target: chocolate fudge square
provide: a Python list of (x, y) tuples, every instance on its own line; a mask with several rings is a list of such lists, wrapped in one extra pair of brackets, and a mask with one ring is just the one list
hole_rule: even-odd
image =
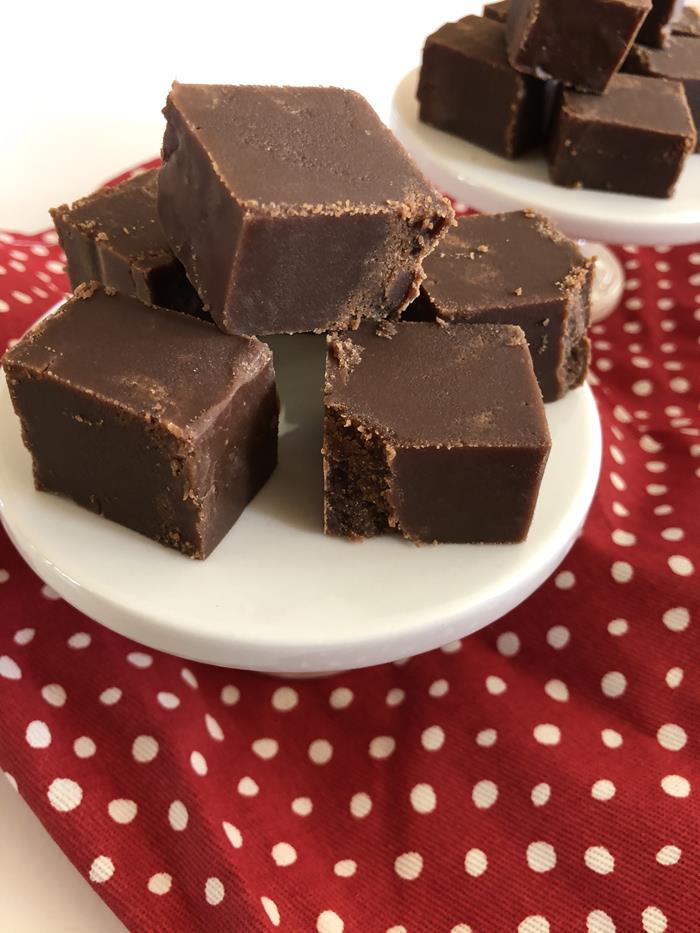
[(416, 296), (422, 277), (422, 261), (453, 217), (451, 206), (422, 175), (406, 152), (359, 93), (334, 88), (191, 85), (174, 83), (164, 111), (167, 120), (157, 209), (172, 246), (218, 326), (227, 332), (251, 335), (315, 331), (356, 326), (363, 317), (381, 319), (401, 310)]
[(678, 17), (671, 22), (671, 31), (672, 35), (700, 37), (700, 12), (696, 9), (692, 7), (686, 6)]
[(651, 9), (645, 18), (637, 35), (637, 41), (650, 47), (659, 48), (665, 47), (672, 32), (673, 22), (683, 11), (684, 0), (651, 0), (652, 4)]
[(172, 253), (157, 216), (157, 169), (153, 169), (115, 186), (105, 187), (70, 205), (65, 204), (50, 211), (67, 261), (67, 271), (73, 289), (84, 282), (95, 281), (137, 297), (144, 302), (170, 308), (206, 318), (201, 301), (187, 278), (183, 267)]
[(415, 543), (432, 542), (475, 543), (511, 543), (526, 538), (551, 445), (543, 405), (524, 336), (519, 327), (506, 325), (440, 326), (433, 323), (399, 323), (376, 327), (365, 323), (358, 331), (329, 336), (326, 373), (324, 441), (325, 533), (358, 540), (394, 530)]
[(483, 11), (483, 16), (487, 18), (492, 19), (500, 23), (505, 24), (509, 15), (511, 0), (497, 0), (497, 2), (490, 3), (485, 5)]
[(545, 84), (536, 78), (519, 73), (510, 67), (506, 53), (504, 26), (492, 20), (475, 16), (467, 16), (458, 22), (445, 24), (428, 38), (425, 44), (417, 94), (420, 103), (419, 116), (422, 121), (508, 158), (515, 158), (544, 141)]
[(654, 49), (639, 45), (634, 45), (625, 63), (625, 71), (649, 77), (680, 81), (683, 85), (690, 110), (696, 129), (700, 126), (700, 43), (697, 38), (673, 35), (669, 39), (666, 47), (662, 49)]
[(586, 0), (580, 3), (573, 0), (512, 0), (506, 26), (509, 60), (513, 67), (541, 78), (550, 78), (589, 92), (603, 93), (622, 64), (650, 7), (650, 0)]
[(21, 421), (24, 442), (33, 456), (35, 488), (58, 494), (194, 558), (205, 558), (216, 546), (275, 468), (278, 406), (270, 348), (254, 339), (223, 335), (214, 325), (186, 315), (147, 305), (94, 284), (79, 286), (75, 297), (31, 330), (2, 360), (15, 410)]
[(654, 197), (671, 197), (687, 157), (696, 147), (696, 133), (683, 87), (680, 83), (626, 74), (617, 74), (605, 95), (595, 96), (564, 89), (555, 113), (549, 153), (549, 173), (555, 183), (569, 187), (589, 188)]
[(534, 370), (545, 402), (556, 400), (585, 380), (591, 349), (586, 333), (589, 320), (593, 262), (582, 255), (576, 244), (559, 233), (548, 220), (531, 210), (508, 213), (462, 217), (425, 264), (426, 277), (418, 300), (406, 311), (407, 315), (449, 324), (509, 324), (521, 326), (531, 351)]

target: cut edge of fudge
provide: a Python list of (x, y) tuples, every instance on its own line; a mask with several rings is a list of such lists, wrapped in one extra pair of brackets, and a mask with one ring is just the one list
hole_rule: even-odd
[[(21, 425), (23, 442), (31, 454), (35, 489), (58, 495), (195, 559), (204, 559), (216, 548), (275, 469), (277, 454), (277, 420), (279, 408), (271, 350), (256, 339), (224, 336), (211, 323), (156, 307), (95, 282), (82, 284), (60, 309), (39, 322), (1, 359), (13, 405)], [(233, 342), (222, 356), (206, 367), (211, 383), (210, 399), (190, 390), (165, 356), (154, 372), (138, 365), (111, 373), (101, 386), (95, 374), (95, 356), (83, 370), (74, 346), (83, 354), (104, 349), (94, 341), (100, 314), (112, 314), (110, 348), (134, 326), (150, 334), (177, 334), (169, 348), (176, 355), (190, 338), (203, 355), (194, 372), (207, 360), (201, 336)], [(102, 296), (120, 303), (118, 309), (89, 309), (91, 336), (79, 343), (69, 320), (75, 306)], [(172, 395), (163, 385), (173, 371), (181, 382)], [(68, 318), (70, 343), (59, 332)], [(85, 331), (85, 315), (77, 321), (78, 333)], [(181, 404), (182, 418), (171, 414)], [(131, 307), (125, 324), (124, 302)], [(209, 439), (205, 457), (197, 456)], [(117, 378), (117, 388), (110, 389), (111, 378)]]
[[(362, 318), (380, 319), (398, 313), (416, 296), (423, 276), (422, 261), (455, 219), (451, 205), (422, 174), (409, 155), (359, 93), (336, 88), (281, 87), (253, 85), (186, 85), (174, 83), (163, 111), (167, 122), (163, 145), (163, 165), (159, 177), (158, 210), (172, 247), (219, 326), (226, 331), (247, 334), (318, 332), (356, 326)], [(381, 178), (392, 176), (382, 197), (286, 197), (252, 196), (255, 186), (249, 164), (240, 169), (222, 164), (217, 149), (225, 148), (210, 125), (203, 128), (195, 117), (200, 101), (193, 103), (186, 95), (229, 93), (223, 107), (250, 106), (245, 95), (333, 94), (358, 110), (359, 118), (371, 123), (371, 129), (358, 127), (363, 148), (372, 136), (378, 159), (395, 163), (396, 172), (369, 170), (368, 151), (363, 149), (366, 174), (344, 180), (340, 166), (338, 187), (381, 186)], [(285, 129), (272, 126), (282, 138), (264, 148), (271, 153), (272, 167), (260, 180), (260, 187), (275, 190), (275, 170), (280, 163), (278, 189), (288, 186), (295, 170), (307, 158), (314, 171), (313, 153), (291, 153), (292, 169), (283, 164), (288, 155), (282, 145)], [(216, 204), (217, 215), (229, 232), (231, 250), (212, 259), (217, 250), (202, 201)], [(327, 291), (323, 299), (298, 283), (300, 263), (317, 268), (316, 286)], [(312, 186), (332, 188), (334, 170), (323, 168), (313, 179)], [(284, 258), (284, 242), (290, 237), (299, 256), (295, 264)], [(268, 256), (267, 269), (258, 268), (254, 258)], [(191, 180), (186, 192), (178, 181), (183, 172)], [(247, 137), (241, 137), (242, 152), (254, 148)], [(345, 244), (342, 220), (350, 232)], [(293, 224), (307, 222), (304, 231)], [(332, 282), (340, 283), (334, 295)]]
[[(472, 537), (429, 537), (408, 526), (411, 522), (402, 516), (403, 494), (395, 469), (406, 454), (423, 452), (439, 456), (453, 452), (458, 456), (470, 452), (479, 454), (485, 446), (487, 450), (526, 452), (533, 460), (525, 467), (532, 472), (532, 498), (517, 522), (517, 527), (501, 537), (482, 536), (485, 543), (517, 543), (527, 536), (539, 493), (539, 488), (551, 446), (551, 439), (523, 330), (517, 326), (484, 324), (471, 327), (439, 327), (438, 331), (464, 336), (469, 332), (478, 340), (500, 341), (503, 346), (521, 348), (524, 380), (529, 399), (521, 403), (532, 408), (529, 425), (520, 440), (498, 443), (492, 436), (487, 443), (465, 439), (411, 445), (371, 418), (351, 411), (332, 397), (338, 379), (348, 379), (362, 361), (363, 348), (354, 344), (359, 332), (328, 335), (325, 386), (325, 405), (323, 455), (324, 481), (324, 533), (352, 540), (360, 540), (389, 532), (397, 532), (415, 544), (446, 542), (483, 543)], [(375, 331), (376, 338), (391, 341), (399, 328), (435, 328), (433, 324), (399, 323), (384, 330), (382, 324)], [(362, 329), (368, 332), (371, 325), (365, 323)]]

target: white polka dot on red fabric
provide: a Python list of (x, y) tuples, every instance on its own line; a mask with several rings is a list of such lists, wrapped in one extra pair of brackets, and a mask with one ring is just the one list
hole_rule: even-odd
[(81, 804), (83, 797), (83, 788), (75, 781), (68, 778), (55, 778), (49, 787), (47, 795), (52, 807), (59, 812), (65, 813), (74, 810)]
[(558, 702), (567, 702), (569, 698), (569, 693), (567, 685), (562, 681), (558, 679), (550, 679), (545, 685), (544, 689), (546, 694), (552, 699)]
[(668, 926), (668, 922), (666, 917), (662, 910), (656, 906), (648, 906), (642, 913), (642, 924), (644, 933), (665, 933)]
[(56, 601), (60, 599), (60, 595), (51, 587), (47, 584), (42, 586), (41, 591), (42, 595), (47, 599), (52, 601)]
[(23, 304), (27, 305), (32, 303), (32, 297), (24, 292), (17, 290), (11, 292), (11, 296), (17, 301)]
[(108, 805), (108, 812), (111, 819), (115, 822), (121, 824), (128, 824), (134, 820), (138, 811), (138, 805), (132, 800), (120, 798), (111, 801)]
[(648, 434), (643, 434), (639, 440), (639, 445), (642, 449), (644, 451), (651, 454), (660, 452), (663, 448), (661, 444), (655, 440)]
[(548, 872), (556, 866), (556, 853), (554, 847), (549, 843), (542, 841), (537, 841), (528, 844), (526, 855), (528, 867), (533, 871), (540, 873)]
[(475, 739), (476, 744), (485, 748), (491, 747), (497, 742), (497, 731), (492, 728), (482, 729), (476, 736)]
[(612, 698), (617, 698), (623, 695), (627, 686), (625, 675), (618, 671), (610, 671), (603, 676), (601, 680), (601, 689), (605, 696)]
[(159, 751), (159, 744), (154, 737), (147, 735), (140, 735), (134, 741), (132, 747), (132, 755), (135, 761), (142, 763), (148, 763), (154, 760)]
[(210, 877), (206, 880), (205, 887), (205, 898), (207, 903), (212, 906), (218, 906), (224, 900), (225, 894), (225, 889), (222, 881), (217, 877)]
[(633, 578), (634, 572), (633, 568), (627, 561), (615, 561), (611, 567), (611, 575), (614, 581), (621, 584), (628, 583)]
[(47, 724), (40, 720), (33, 720), (27, 726), (25, 733), (25, 738), (28, 745), (35, 749), (45, 749), (51, 744), (52, 738), (50, 730)]
[(122, 692), (120, 688), (116, 687), (110, 687), (103, 691), (100, 695), (99, 699), (102, 704), (109, 706), (114, 705), (119, 702), (122, 696)]
[(91, 637), (88, 633), (82, 632), (77, 632), (70, 636), (67, 643), (70, 648), (77, 650), (81, 650), (87, 648), (91, 643)]
[(309, 745), (308, 752), (309, 759), (316, 765), (325, 765), (330, 761), (333, 755), (333, 747), (330, 742), (324, 739), (316, 739)]
[(134, 651), (128, 654), (127, 657), (127, 661), (133, 666), (140, 669), (146, 669), (152, 666), (153, 662), (153, 657), (150, 655), (143, 652)]
[(59, 684), (49, 684), (42, 687), (41, 694), (44, 700), (50, 705), (56, 707), (60, 707), (64, 706), (67, 700), (67, 694), (63, 686)]
[(615, 863), (614, 857), (606, 847), (602, 846), (591, 846), (584, 852), (584, 860), (587, 867), (592, 871), (598, 874), (608, 874), (614, 871)]
[(278, 742), (274, 738), (265, 737), (257, 739), (253, 742), (251, 748), (255, 755), (263, 760), (270, 760), (277, 755), (279, 748)]
[(401, 879), (409, 881), (415, 880), (421, 874), (423, 867), (423, 859), (419, 852), (411, 851), (402, 854), (396, 858), (394, 865), (395, 872)]
[(671, 514), (673, 511), (673, 507), (668, 504), (662, 504), (653, 508), (654, 515), (661, 516), (665, 516)]
[(243, 796), (248, 797), (256, 796), (259, 792), (259, 787), (255, 780), (249, 776), (244, 776), (239, 781), (237, 787), (238, 793)]
[(180, 699), (173, 693), (165, 691), (162, 691), (157, 694), (157, 701), (161, 707), (167, 710), (173, 710), (180, 706)]
[(357, 864), (354, 860), (348, 859), (344, 859), (335, 863), (334, 868), (334, 874), (339, 877), (347, 878), (355, 875), (357, 870)]
[(657, 852), (655, 857), (658, 864), (665, 866), (671, 866), (677, 864), (681, 857), (682, 853), (680, 848), (674, 845), (666, 845)]
[(604, 910), (594, 910), (588, 914), (586, 922), (587, 924), (586, 933), (616, 933), (616, 927), (611, 917)]
[(673, 723), (664, 723), (657, 731), (657, 740), (660, 746), (665, 749), (671, 751), (679, 751), (686, 745), (688, 737), (684, 728), (677, 724)]
[(615, 489), (621, 492), (626, 490), (627, 485), (623, 478), (616, 472), (612, 471), (610, 474), (610, 480)]
[(421, 743), (424, 749), (430, 751), (436, 751), (442, 748), (445, 740), (445, 734), (443, 729), (438, 725), (434, 725), (425, 729), (421, 736)]
[(24, 628), (16, 631), (13, 639), (16, 645), (24, 646), (30, 643), (33, 639), (36, 633), (36, 630), (32, 628)]
[(268, 897), (264, 896), (260, 898), (262, 906), (268, 918), (273, 925), (274, 926), (279, 926), (280, 922), (280, 912), (275, 902)]
[(498, 787), (493, 781), (485, 779), (476, 783), (472, 789), (472, 801), (477, 809), (489, 809), (495, 804), (498, 798)]
[(502, 633), (498, 636), (496, 644), (498, 652), (505, 657), (512, 657), (516, 655), (520, 649), (520, 640), (517, 634), (511, 631)]
[(607, 630), (610, 635), (616, 636), (622, 636), (628, 633), (629, 629), (629, 624), (627, 620), (620, 618), (611, 620), (608, 624)]
[(387, 693), (385, 700), (386, 704), (391, 707), (395, 707), (401, 704), (405, 698), (405, 691), (400, 688), (391, 688)]
[(665, 680), (668, 687), (672, 689), (679, 687), (683, 679), (683, 670), (679, 667), (673, 667), (668, 670), (665, 676)]
[(111, 879), (115, 871), (115, 867), (112, 859), (105, 855), (100, 855), (95, 858), (92, 863), (90, 868), (89, 875), (90, 880), (94, 883), (99, 884), (105, 883)]
[(168, 820), (172, 829), (176, 831), (181, 831), (185, 830), (188, 824), (189, 818), (188, 810), (183, 802), (179, 800), (175, 800), (170, 805), (168, 813)]
[(369, 756), (377, 760), (385, 759), (392, 755), (396, 746), (395, 738), (388, 736), (378, 736), (371, 740), (369, 746)]
[(673, 542), (683, 540), (685, 536), (684, 531), (678, 527), (669, 527), (661, 530), (661, 537), (665, 540)]
[(672, 797), (679, 798), (684, 798), (690, 795), (691, 789), (690, 783), (687, 778), (676, 774), (670, 774), (663, 777), (660, 783), (662, 788), (665, 793)]
[(49, 273), (52, 273), (58, 275), (62, 275), (64, 272), (64, 268), (63, 264), (57, 261), (53, 260), (49, 260), (45, 263), (45, 267)]
[(280, 867), (287, 867), (295, 863), (297, 859), (297, 853), (294, 847), (290, 844), (286, 842), (281, 842), (274, 844), (271, 850), (272, 857), (276, 865)]
[(317, 933), (343, 933), (344, 929), (344, 922), (337, 913), (332, 910), (325, 910), (317, 917), (316, 927)]
[(601, 731), (601, 738), (604, 745), (611, 749), (619, 748), (623, 743), (623, 739), (621, 735), (618, 731), (608, 728), (606, 728)]
[(620, 517), (628, 517), (630, 513), (629, 510), (621, 503), (617, 501), (613, 502), (611, 507), (614, 514)]
[(208, 772), (208, 764), (203, 754), (197, 750), (193, 750), (190, 756), (190, 764), (194, 772), (199, 776), (205, 776)]
[(420, 814), (426, 814), (431, 813), (435, 810), (437, 803), (435, 791), (431, 785), (427, 783), (419, 783), (414, 786), (410, 793), (410, 799), (411, 805), (414, 811)]
[(694, 566), (692, 562), (687, 556), (681, 555), (673, 555), (667, 559), (668, 565), (672, 572), (680, 576), (691, 576), (694, 572)]
[(285, 712), (290, 711), (298, 705), (299, 700), (299, 696), (296, 690), (288, 686), (284, 686), (276, 689), (273, 693), (271, 702), (274, 709), (280, 712)]
[(434, 698), (443, 698), (449, 691), (449, 684), (447, 680), (443, 679), (438, 679), (431, 684), (428, 691), (429, 695)]
[(494, 675), (490, 675), (486, 677), (485, 686), (488, 693), (494, 696), (499, 696), (506, 692), (507, 688), (507, 684), (500, 676)]
[(541, 915), (530, 915), (518, 924), (518, 933), (550, 933), (551, 928), (547, 919)]
[(652, 496), (656, 496), (665, 495), (668, 491), (668, 487), (662, 484), (655, 483), (651, 483), (646, 486), (646, 491), (648, 495)]
[(559, 744), (561, 740), (561, 732), (558, 726), (550, 723), (543, 723), (536, 726), (533, 730), (533, 735), (535, 739), (539, 744), (547, 746), (554, 746)]
[(240, 690), (235, 686), (230, 684), (223, 687), (221, 691), (220, 698), (222, 703), (227, 706), (233, 706), (240, 700)]
[(571, 635), (569, 629), (562, 625), (555, 625), (548, 630), (547, 635), (547, 643), (556, 650), (559, 650), (565, 647), (569, 643)]
[(591, 795), (595, 800), (602, 801), (607, 801), (613, 798), (616, 792), (616, 788), (613, 782), (607, 779), (598, 779), (592, 786), (591, 791)]
[(360, 819), (365, 818), (371, 811), (373, 806), (372, 801), (368, 794), (364, 792), (359, 792), (354, 794), (350, 802), (350, 811), (353, 817)]
[(189, 668), (183, 667), (180, 673), (182, 679), (187, 685), (193, 689), (198, 689), (198, 682), (196, 677), (192, 671)]
[(539, 807), (544, 806), (549, 800), (551, 796), (551, 788), (549, 784), (545, 783), (539, 783), (532, 788), (531, 795), (531, 800), (534, 806)]
[(636, 544), (636, 536), (634, 533), (621, 529), (614, 529), (611, 535), (613, 542), (619, 546), (624, 547), (630, 547)]
[(85, 736), (81, 736), (74, 741), (73, 748), (75, 755), (80, 758), (91, 758), (96, 752), (96, 743), (89, 737)]
[(672, 391), (679, 393), (687, 393), (691, 387), (690, 381), (684, 377), (675, 377), (670, 380), (669, 385)]
[(10, 680), (17, 680), (21, 679), (22, 675), (21, 669), (15, 660), (6, 655), (0, 655), (0, 677)]
[(440, 649), (443, 653), (450, 654), (456, 653), (461, 650), (462, 646), (462, 640), (457, 640), (444, 645)]
[(172, 876), (169, 874), (162, 871), (151, 876), (147, 884), (148, 891), (153, 894), (161, 896), (166, 894), (171, 890), (172, 884)]
[(223, 741), (225, 736), (222, 728), (219, 723), (211, 714), (207, 713), (204, 718), (206, 730), (211, 738), (216, 741), (219, 742)]
[(475, 848), (471, 848), (465, 855), (464, 865), (466, 873), (475, 878), (480, 877), (486, 870), (488, 866), (488, 860), (486, 855), (481, 849)]
[(352, 702), (354, 698), (354, 694), (349, 688), (343, 687), (338, 687), (333, 690), (329, 697), (329, 703), (333, 709), (339, 710), (347, 708)]
[(304, 817), (310, 815), (313, 809), (313, 804), (310, 798), (306, 797), (298, 797), (293, 800), (291, 806), (292, 811), (299, 816)]

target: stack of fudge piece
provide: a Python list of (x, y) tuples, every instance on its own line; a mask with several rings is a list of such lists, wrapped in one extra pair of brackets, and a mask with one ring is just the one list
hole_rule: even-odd
[(356, 539), (392, 531), (419, 542), (516, 542), (527, 535), (550, 447), (544, 404), (580, 384), (587, 370), (591, 263), (544, 219), (528, 211), (455, 220), (452, 211), (359, 94), (341, 89), (175, 85), (167, 100), (162, 166), (52, 211), (74, 294), (58, 311), (35, 326), (2, 360), (10, 391), (34, 465), (34, 483), (199, 560), (209, 555), (276, 468), (279, 405), (271, 352), (260, 336), (312, 332), (327, 334), (324, 447), (325, 533)]
[(516, 158), (543, 144), (548, 148), (550, 177), (556, 184), (670, 198), (687, 157), (698, 146), (696, 124), (700, 117), (700, 18), (693, 9), (679, 10), (677, 0), (594, 0), (581, 4), (568, 0), (504, 0), (486, 5), (483, 16), (470, 16), (444, 25), (426, 40), (418, 88), (420, 120), (509, 158)]

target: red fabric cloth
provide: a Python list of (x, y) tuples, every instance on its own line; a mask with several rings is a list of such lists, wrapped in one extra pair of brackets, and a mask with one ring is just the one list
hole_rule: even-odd
[[(468, 640), (402, 663), (314, 681), (288, 681), (191, 663), (139, 647), (77, 613), (43, 586), (2, 536), (0, 555), (0, 765), (80, 872), (133, 932), (260, 930), (381, 933), (633, 933), (696, 933), (700, 926), (700, 723), (698, 551), (700, 250), (691, 248), (620, 249), (628, 277), (625, 302), (607, 322), (594, 328), (593, 379), (604, 429), (604, 463), (598, 492), (583, 535), (557, 573), (517, 611)], [(67, 286), (53, 232), (34, 236), (0, 235), (0, 350), (60, 297)]]

